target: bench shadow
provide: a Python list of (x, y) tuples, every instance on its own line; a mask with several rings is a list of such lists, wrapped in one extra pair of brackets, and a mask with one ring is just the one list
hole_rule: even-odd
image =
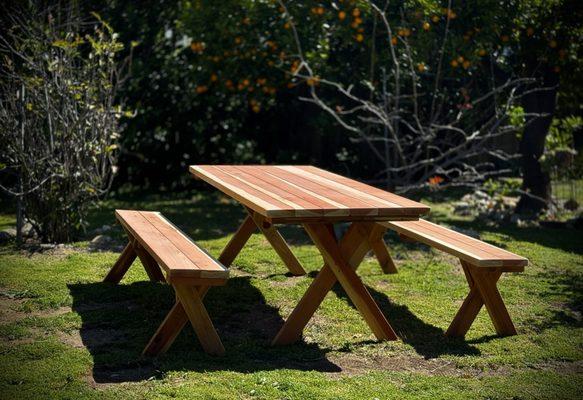
[[(407, 344), (411, 345), (417, 353), (427, 359), (436, 358), (442, 355), (457, 355), (461, 356), (470, 355), (480, 355), (481, 351), (463, 338), (453, 338), (445, 336), (444, 330), (422, 320), (409, 310), (407, 306), (393, 303), (388, 296), (365, 284), (367, 289), (395, 331), (400, 340)], [(339, 298), (345, 299), (350, 306), (355, 309), (355, 307), (340, 284), (336, 283), (333, 290)]]
[(157, 358), (142, 357), (141, 352), (174, 303), (175, 296), (171, 286), (162, 283), (144, 282), (115, 285), (108, 283), (77, 283), (68, 285), (73, 301), (72, 309), (82, 318), (78, 347), (86, 347), (93, 358), (93, 379), (98, 383), (113, 383), (139, 381), (162, 377), (169, 371), (224, 371), (249, 372), (280, 369), (313, 370), (324, 372), (340, 372), (341, 368), (326, 358), (328, 350), (303, 342), (289, 346), (273, 347), (269, 344), (283, 323), (278, 309), (267, 304), (261, 292), (252, 285), (249, 277), (234, 277), (224, 286), (211, 288), (205, 299), (206, 307), (226, 349), (226, 355), (222, 357), (209, 356), (203, 352), (191, 326), (186, 326), (166, 354)]

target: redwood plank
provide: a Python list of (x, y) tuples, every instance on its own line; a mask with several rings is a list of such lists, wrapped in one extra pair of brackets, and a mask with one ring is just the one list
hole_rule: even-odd
[[(337, 281), (336, 277), (328, 265), (324, 264), (317, 276), (290, 315), (272, 342), (272, 345), (284, 345), (296, 342), (301, 338), (302, 332), (309, 321), (334, 285)], [(340, 251), (352, 269), (356, 270), (370, 249), (366, 236), (367, 229), (371, 229), (371, 224), (353, 223), (340, 241)]]
[(190, 170), (197, 176), (243, 204), (266, 216), (295, 216), (293, 207), (278, 201), (224, 173), (219, 166), (190, 166)]
[(430, 208), (423, 204), (375, 187), (325, 170), (311, 166), (299, 166), (298, 168), (305, 170), (338, 183), (366, 193), (384, 200), (386, 200), (396, 204), (402, 207), (425, 210), (422, 212), (428, 212)]
[(225, 268), (220, 265), (202, 249), (182, 232), (182, 231), (157, 212), (150, 212), (140, 211), (140, 214), (147, 220), (181, 252), (196, 265), (198, 269), (205, 270), (212, 270), (224, 272)]
[(524, 266), (528, 264), (528, 260), (524, 258), (489, 244), (485, 243), (449, 229), (429, 222), (424, 220), (419, 221), (385, 222), (381, 224), (400, 233), (416, 239), (430, 244), (445, 251), (457, 253), (458, 256), (463, 255), (472, 259), (468, 260), (479, 266)]
[(342, 256), (342, 252), (336, 240), (331, 233), (332, 227), (320, 224), (305, 224), (304, 227), (320, 251), (326, 263), (331, 269), (351, 300), (365, 320), (375, 335), (379, 340), (396, 340), (397, 336), (366, 288), (346, 259)]
[(104, 279), (104, 283), (105, 282), (119, 283), (137, 256), (132, 243), (130, 241), (126, 246), (113, 266), (107, 275)]
[(314, 193), (318, 193), (326, 198), (330, 201), (341, 204), (343, 207), (348, 209), (350, 215), (378, 215), (378, 205), (373, 202), (367, 201), (353, 194), (349, 194), (345, 193), (336, 186), (331, 184), (315, 181), (306, 176), (301, 175), (289, 170), (284, 167), (277, 167), (273, 168), (264, 168), (263, 172), (278, 178), (295, 186), (301, 187)]
[(250, 215), (247, 215), (235, 234), (221, 253), (218, 259), (223, 265), (227, 267), (230, 266), (236, 257), (240, 252), (250, 237), (257, 229), (257, 227)]
[(270, 182), (266, 181), (269, 176), (265, 174), (263, 177), (258, 177), (253, 174), (253, 168), (248, 166), (245, 168), (239, 168), (232, 166), (223, 166), (222, 170), (226, 173), (240, 180), (244, 183), (265, 194), (293, 208), (295, 215), (302, 216), (323, 215), (322, 207), (294, 193), (289, 191), (289, 187), (285, 190)]

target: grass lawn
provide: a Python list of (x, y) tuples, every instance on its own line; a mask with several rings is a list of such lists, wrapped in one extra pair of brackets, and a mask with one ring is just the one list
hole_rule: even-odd
[[(227, 350), (226, 357), (214, 358), (202, 353), (191, 328), (186, 328), (166, 355), (157, 359), (142, 358), (139, 354), (175, 300), (167, 285), (149, 282), (138, 261), (120, 285), (100, 283), (117, 256), (115, 252), (89, 252), (85, 241), (71, 247), (30, 254), (8, 245), (0, 247), (0, 399), (88, 398), (289, 399), (462, 399), (473, 398), (504, 399), (581, 398), (583, 385), (583, 326), (581, 316), (583, 301), (583, 236), (580, 231), (525, 228), (493, 228), (451, 215), (448, 204), (422, 200), (431, 205), (433, 221), (478, 230), (484, 240), (530, 258), (531, 264), (523, 274), (506, 274), (498, 284), (520, 335), (512, 337), (497, 337), (485, 310), (481, 312), (465, 340), (448, 338), (443, 335), (468, 290), (461, 268), (454, 258), (421, 246), (400, 243), (392, 233), (386, 236), (400, 273), (384, 276), (373, 258), (367, 258), (358, 272), (402, 340), (378, 343), (341, 288), (336, 286), (305, 330), (302, 343), (276, 349), (268, 344), (314, 277), (323, 260), (302, 231), (293, 227), (282, 230), (309, 276), (291, 277), (263, 237), (256, 233), (234, 263), (228, 285), (211, 289), (205, 303)], [(159, 195), (122, 197), (104, 202), (91, 216), (92, 227), (113, 223), (113, 208), (158, 209), (217, 257), (244, 216), (242, 209), (228, 199), (212, 194), (194, 194), (177, 198)], [(13, 214), (0, 215), (0, 228), (15, 224)], [(122, 241), (121, 228), (115, 227), (114, 236)]]

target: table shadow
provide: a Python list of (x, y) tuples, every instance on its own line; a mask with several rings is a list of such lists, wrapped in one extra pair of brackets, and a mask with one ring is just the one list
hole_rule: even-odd
[[(435, 358), (444, 355), (457, 355), (461, 356), (481, 354), (480, 350), (462, 338), (453, 338), (445, 336), (444, 330), (424, 321), (412, 312), (411, 312), (407, 306), (394, 303), (386, 294), (382, 293), (367, 285), (365, 285), (367, 289), (393, 328), (400, 340), (407, 344), (411, 345), (417, 353), (427, 359)], [(354, 305), (345, 292), (339, 283), (334, 286), (333, 290), (338, 297), (346, 300), (351, 307), (356, 309)]]
[(340, 372), (341, 368), (327, 359), (326, 354), (330, 351), (304, 342), (282, 347), (271, 347), (270, 342), (283, 323), (278, 309), (267, 304), (261, 292), (251, 284), (249, 277), (234, 277), (224, 286), (211, 288), (205, 299), (205, 305), (226, 349), (226, 355), (221, 357), (207, 356), (202, 350), (192, 328), (188, 324), (165, 355), (155, 358), (141, 356), (141, 352), (173, 304), (175, 296), (171, 286), (162, 283), (142, 282), (115, 285), (108, 283), (77, 283), (68, 285), (73, 301), (72, 309), (82, 318), (77, 346), (87, 348), (93, 359), (92, 377), (98, 383), (108, 383), (136, 381), (162, 377), (169, 371), (211, 371), (215, 370), (245, 372), (282, 369), (313, 370), (324, 372)]

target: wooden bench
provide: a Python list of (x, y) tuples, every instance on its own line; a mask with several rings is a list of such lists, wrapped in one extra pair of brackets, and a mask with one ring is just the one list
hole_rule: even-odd
[(135, 259), (139, 257), (151, 281), (167, 281), (176, 291), (176, 302), (144, 350), (143, 354), (152, 355), (162, 354), (169, 348), (184, 326), (190, 321), (203, 348), (208, 354), (221, 355), (225, 350), (204, 306), (202, 301), (209, 287), (226, 284), (230, 272), (202, 249), (180, 230), (158, 212), (126, 210), (116, 210), (115, 214), (128, 236), (129, 242), (116, 262), (103, 281), (116, 283), (120, 281)]
[(502, 273), (507, 272), (522, 272), (528, 263), (527, 259), (507, 251), (428, 221), (421, 219), (417, 221), (387, 222), (379, 223), (384, 227), (396, 231), (402, 239), (421, 242), (455, 256), (459, 258), (470, 289), (469, 293), (448, 329), (445, 335), (462, 337), (466, 334), (481, 308), (485, 305), (498, 335), (516, 335), (516, 330), (498, 290), (496, 284)]

